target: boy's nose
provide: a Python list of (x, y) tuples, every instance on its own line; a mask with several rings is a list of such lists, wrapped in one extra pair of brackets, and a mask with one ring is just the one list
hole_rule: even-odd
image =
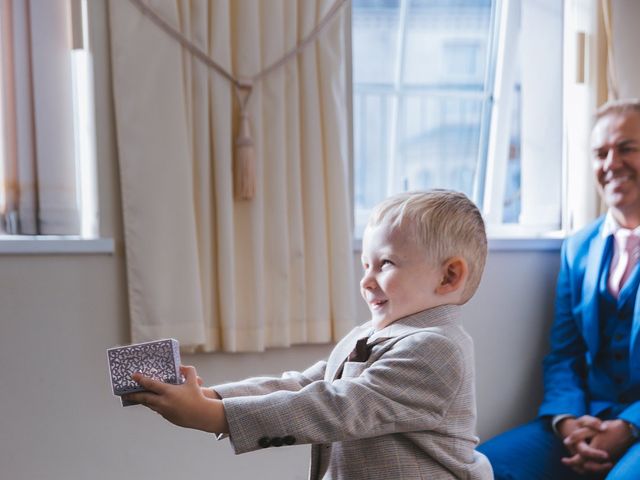
[(369, 290), (374, 289), (376, 284), (374, 278), (372, 274), (365, 272), (360, 282), (360, 285), (362, 289)]

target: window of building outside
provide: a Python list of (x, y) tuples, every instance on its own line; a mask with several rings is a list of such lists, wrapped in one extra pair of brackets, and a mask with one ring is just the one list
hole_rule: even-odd
[[(503, 2), (496, 0), (354, 0), (352, 15), (355, 237), (361, 235), (372, 207), (384, 198), (398, 192), (439, 188), (453, 189), (464, 192), (482, 208), (488, 225), (520, 225), (522, 216), (522, 122), (521, 45), (522, 16), (529, 0)], [(557, 191), (557, 216), (539, 222), (535, 228), (551, 229), (560, 227), (560, 195)], [(557, 152), (557, 176), (561, 177), (561, 145)], [(560, 46), (556, 55), (546, 61), (561, 63)], [(562, 23), (562, 8), (556, 22)], [(561, 90), (561, 76), (556, 87)]]

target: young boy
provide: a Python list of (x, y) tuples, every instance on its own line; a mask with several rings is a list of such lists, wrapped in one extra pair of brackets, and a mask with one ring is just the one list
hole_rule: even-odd
[(150, 392), (130, 394), (128, 398), (146, 405), (177, 425), (218, 433), (228, 433), (235, 453), (294, 444), (312, 444), (310, 479), (493, 479), (488, 459), (476, 452), (473, 343), (460, 324), (460, 306), (472, 297), (480, 281), (487, 253), (486, 234), (480, 212), (463, 194), (438, 189), (423, 193), (406, 193), (389, 198), (375, 208), (364, 233), (362, 251), (363, 278), (360, 283), (361, 293), (371, 312), (372, 320), (355, 329), (339, 342), (326, 361), (320, 361), (302, 373), (287, 372), (280, 378), (257, 378), (202, 389), (194, 367), (182, 367), (187, 382), (181, 386), (169, 385), (134, 374), (134, 378)]

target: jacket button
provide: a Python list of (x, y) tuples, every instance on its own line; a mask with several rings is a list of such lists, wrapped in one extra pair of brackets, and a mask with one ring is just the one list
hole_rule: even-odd
[(259, 446), (263, 448), (267, 448), (271, 446), (271, 442), (270, 438), (265, 436), (266, 437), (261, 437), (258, 441)]
[(295, 444), (296, 440), (296, 439), (294, 436), (288, 435), (284, 437), (283, 440), (286, 445), (291, 445)]
[(280, 437), (275, 437), (271, 439), (271, 445), (275, 447), (281, 447), (284, 443), (282, 438)]

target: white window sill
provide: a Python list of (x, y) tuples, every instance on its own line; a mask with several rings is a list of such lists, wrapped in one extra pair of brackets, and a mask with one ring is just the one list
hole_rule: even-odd
[(0, 234), (0, 255), (35, 255), (58, 254), (113, 254), (115, 249), (114, 240), (109, 238), (85, 238), (77, 236), (52, 236), (44, 235), (36, 236), (14, 235), (4, 235)]
[(488, 245), (489, 251), (560, 251), (563, 240), (563, 238), (542, 237), (525, 237), (517, 238), (513, 237), (509, 238), (490, 238), (488, 240)]

